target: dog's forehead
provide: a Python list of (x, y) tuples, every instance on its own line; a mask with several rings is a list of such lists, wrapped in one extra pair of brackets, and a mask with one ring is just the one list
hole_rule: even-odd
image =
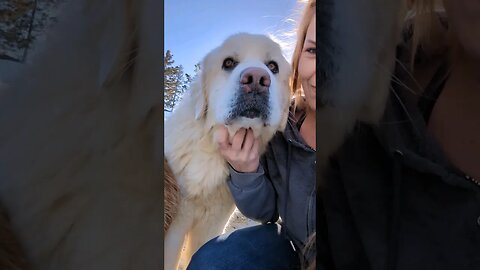
[(274, 42), (269, 38), (263, 35), (248, 34), (243, 33), (230, 36), (219, 48), (222, 54), (240, 58), (239, 60), (247, 58), (264, 59), (270, 59), (276, 56), (281, 56), (281, 50), (278, 44)]

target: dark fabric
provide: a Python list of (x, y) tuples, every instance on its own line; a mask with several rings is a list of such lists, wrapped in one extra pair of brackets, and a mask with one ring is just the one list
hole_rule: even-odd
[(291, 270), (300, 269), (300, 263), (298, 255), (293, 249), (289, 240), (280, 233), (279, 225), (275, 224), (267, 224), (237, 230), (227, 235), (222, 235), (209, 241), (196, 252), (193, 256), (187, 270), (266, 270), (270, 269), (275, 270)]
[[(382, 121), (376, 127), (358, 123), (341, 148), (331, 159), (323, 177), (325, 183), (318, 193), (317, 264), (327, 269), (420, 270), (467, 270), (480, 269), (480, 186), (465, 178), (464, 174), (447, 159), (438, 143), (432, 138), (427, 129), (426, 122), (448, 76), (448, 63), (441, 65), (420, 101), (416, 95), (396, 82), (400, 80), (404, 82), (411, 81), (411, 74), (407, 72), (411, 31), (404, 31), (404, 41), (397, 50), (397, 59), (404, 64), (397, 66), (392, 84), (395, 94), (391, 92)], [(421, 65), (440, 55), (432, 55), (419, 50), (414, 65)], [(444, 17), (440, 13), (439, 18), (442, 23)], [(447, 55), (446, 51), (438, 52)]]
[(437, 99), (440, 95), (449, 76), (450, 66), (448, 62), (444, 61), (437, 70), (434, 75), (430, 82), (426, 87), (424, 92), (420, 97), (418, 102), (418, 106), (423, 115), (425, 122), (429, 123), (429, 119)]
[(316, 245), (327, 245), (328, 248), (318, 248), (319, 251), (331, 249), (329, 253), (319, 254), (319, 261), (333, 261), (328, 269), (480, 269), (480, 225), (477, 221), (480, 216), (480, 188), (448, 168), (405, 148), (396, 162), (392, 148), (383, 148), (372, 128), (360, 125), (332, 161), (326, 180), (326, 191), (321, 193), (327, 228), (326, 235), (322, 236), (324, 240)]
[(480, 269), (480, 186), (466, 179), (461, 171), (451, 164), (442, 151), (440, 146), (428, 133), (424, 116), (419, 108), (412, 93), (394, 84), (396, 95), (391, 94), (382, 120), (378, 126), (369, 126), (360, 122), (341, 148), (330, 161), (325, 177), (325, 187), (319, 193), (323, 206), (319, 214), (319, 220), (324, 219), (326, 228), (317, 230), (321, 234), (317, 237), (318, 261), (328, 269), (342, 269), (403, 270), (428, 269), (437, 270), (448, 269), (465, 270)]
[[(245, 216), (263, 223), (270, 222), (277, 222), (279, 215), (283, 220), (282, 224), (285, 232), (295, 245), (299, 253), (303, 250), (310, 235), (315, 231), (316, 217), (316, 188), (315, 184), (316, 168), (316, 160), (315, 151), (308, 146), (301, 137), (292, 113), (283, 133), (278, 132), (270, 142), (265, 153), (261, 159), (261, 165), (256, 173), (240, 173), (230, 169), (230, 176), (227, 182), (238, 208)], [(308, 253), (307, 258), (312, 254)]]

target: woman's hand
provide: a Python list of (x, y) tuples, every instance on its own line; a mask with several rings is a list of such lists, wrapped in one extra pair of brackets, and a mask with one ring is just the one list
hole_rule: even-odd
[(221, 155), (223, 156), (236, 171), (246, 173), (256, 172), (259, 165), (259, 139), (255, 139), (253, 133), (252, 129), (239, 129), (232, 138), (232, 142), (229, 141), (228, 131), (225, 126), (220, 126), (218, 132), (218, 142)]

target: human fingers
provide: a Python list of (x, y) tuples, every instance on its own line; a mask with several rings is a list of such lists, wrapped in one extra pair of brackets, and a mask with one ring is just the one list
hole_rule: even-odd
[(260, 139), (258, 138), (256, 138), (253, 143), (249, 155), (249, 159), (251, 160), (259, 158), (259, 151)]
[(225, 150), (229, 149), (231, 147), (228, 136), (228, 131), (226, 127), (222, 125), (222, 126), (219, 127), (217, 131), (217, 141), (219, 145), (220, 149)]
[(241, 127), (235, 134), (232, 140), (232, 149), (235, 151), (240, 151), (245, 138), (246, 133), (246, 129), (242, 128)]
[(245, 138), (243, 143), (242, 150), (248, 153), (249, 153), (253, 145), (255, 139), (253, 134), (253, 130), (250, 128), (246, 130)]

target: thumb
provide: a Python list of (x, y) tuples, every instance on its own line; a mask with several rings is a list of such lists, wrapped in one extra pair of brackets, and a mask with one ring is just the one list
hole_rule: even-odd
[(218, 128), (216, 133), (217, 141), (221, 149), (228, 149), (230, 146), (228, 135), (228, 131), (226, 127), (222, 125), (221, 124)]

